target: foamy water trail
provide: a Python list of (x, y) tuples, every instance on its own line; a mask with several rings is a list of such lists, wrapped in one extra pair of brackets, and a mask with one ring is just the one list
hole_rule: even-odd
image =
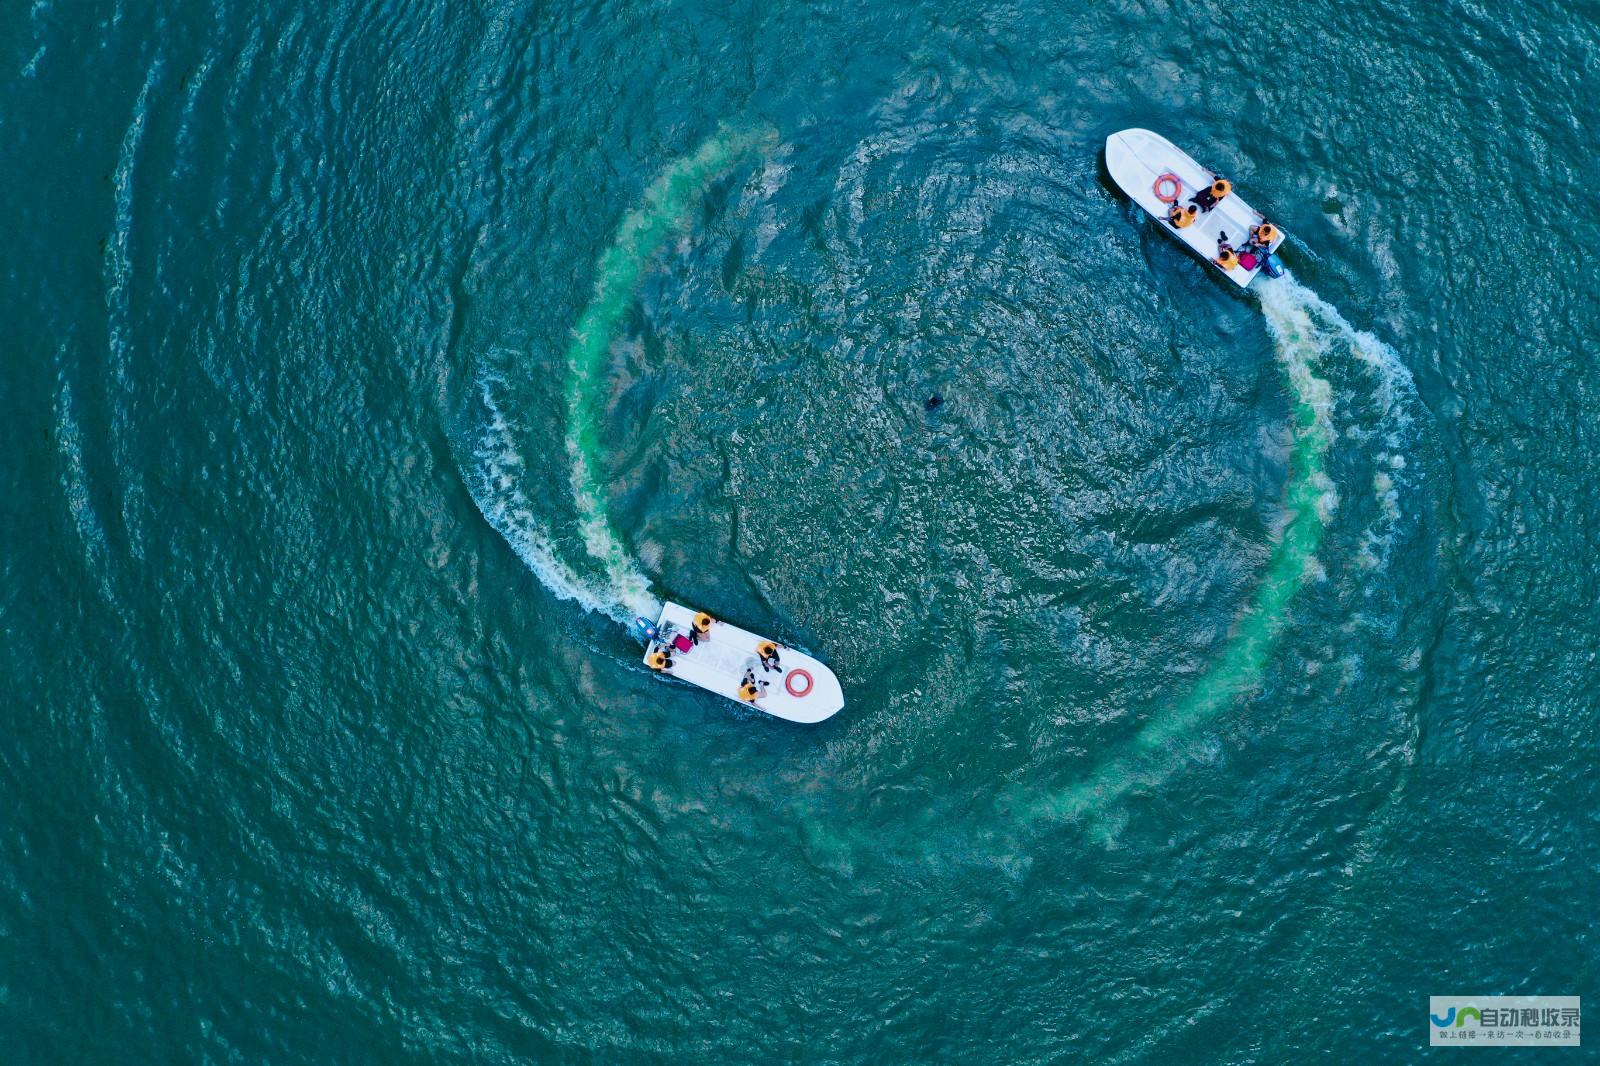
[(1350, 426), (1345, 433), (1353, 437), (1377, 437), (1383, 446), (1372, 458), (1375, 468), (1370, 482), (1378, 518), (1364, 533), (1360, 561), (1370, 569), (1383, 570), (1388, 566), (1397, 527), (1401, 519), (1400, 484), (1408, 466), (1405, 454), (1413, 421), (1412, 412), (1419, 400), (1412, 375), (1394, 348), (1367, 331), (1356, 329), (1325, 299), (1289, 275), (1261, 291), (1264, 307), (1269, 300), (1301, 307), (1317, 327), (1325, 331), (1330, 345), (1336, 343), (1356, 359), (1371, 376), (1375, 386), (1368, 401), (1378, 428), (1369, 434)]
[(1269, 305), (1299, 308), (1346, 344), (1350, 352), (1372, 372), (1378, 383), (1376, 397), (1393, 443), (1400, 445), (1399, 437), (1411, 423), (1410, 406), (1416, 399), (1416, 388), (1411, 374), (1394, 348), (1368, 331), (1359, 330), (1346, 320), (1334, 306), (1289, 274), (1261, 287), (1259, 294), (1265, 310)]
[(494, 388), (498, 381), (491, 375), (480, 381), (480, 393), (487, 417), (474, 448), (475, 465), (465, 477), (469, 491), (482, 514), (548, 590), (559, 598), (577, 602), (586, 609), (612, 617), (625, 625), (630, 621), (633, 608), (604, 587), (580, 576), (560, 557), (548, 526), (540, 519), (521, 487), (526, 476), (526, 465), (516, 446), (514, 435), (495, 398)]
[(571, 478), (582, 534), (588, 551), (604, 567), (611, 597), (632, 613), (655, 616), (660, 607), (643, 572), (612, 527), (607, 508), (607, 489), (598, 476), (605, 466), (601, 458), (602, 397), (608, 376), (610, 346), (618, 324), (626, 315), (650, 261), (673, 234), (681, 230), (710, 184), (775, 140), (772, 130), (723, 128), (691, 155), (674, 162), (647, 187), (641, 204), (625, 216), (612, 244), (599, 259), (593, 296), (577, 322), (568, 352), (566, 445), (571, 463)]

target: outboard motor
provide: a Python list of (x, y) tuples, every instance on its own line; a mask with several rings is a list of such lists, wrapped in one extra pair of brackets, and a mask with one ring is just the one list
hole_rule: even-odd
[(633, 621), (632, 630), (636, 638), (647, 645), (659, 639), (659, 635), (656, 624), (649, 619), (639, 615)]
[(1285, 272), (1285, 268), (1280, 258), (1274, 253), (1269, 253), (1265, 258), (1262, 269), (1270, 278), (1280, 278)]

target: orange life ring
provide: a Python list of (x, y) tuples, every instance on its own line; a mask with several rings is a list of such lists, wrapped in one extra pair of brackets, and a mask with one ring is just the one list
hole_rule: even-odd
[[(1155, 196), (1164, 203), (1172, 204), (1177, 202), (1182, 188), (1179, 178), (1170, 171), (1157, 176), (1153, 185), (1153, 191)], [(1171, 184), (1171, 191), (1169, 195), (1163, 193), (1163, 186), (1166, 182)]]
[[(785, 679), (785, 687), (789, 694), (797, 698), (802, 698), (808, 695), (814, 689), (814, 682), (812, 676), (806, 670), (797, 668), (789, 671)], [(797, 691), (794, 682), (796, 677), (804, 678), (805, 684), (804, 689)]]

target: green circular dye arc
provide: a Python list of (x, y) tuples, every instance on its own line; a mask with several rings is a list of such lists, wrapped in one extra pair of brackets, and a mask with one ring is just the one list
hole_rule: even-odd
[(1137, 787), (1157, 784), (1170, 773), (1175, 762), (1166, 749), (1175, 741), (1200, 728), (1259, 683), (1276, 639), (1287, 622), (1289, 605), (1313, 569), (1325, 528), (1325, 511), (1331, 506), (1332, 494), (1323, 466), (1332, 436), (1328, 422), (1328, 386), (1311, 373), (1311, 363), (1325, 353), (1299, 291), (1285, 286), (1276, 297), (1263, 299), (1263, 309), (1289, 382), (1293, 399), (1293, 439), (1290, 456), (1291, 473), (1285, 499), (1286, 523), (1250, 604), (1219, 657), (1175, 708), (1146, 725), (1121, 753), (1101, 764), (1084, 782), (1034, 803), (1029, 811), (1034, 819), (1070, 818), (1116, 800)]
[(702, 144), (697, 151), (670, 164), (646, 189), (641, 203), (623, 218), (613, 241), (598, 260), (593, 295), (578, 320), (567, 353), (568, 376), (566, 394), (568, 413), (566, 444), (572, 466), (572, 485), (587, 550), (603, 565), (613, 594), (636, 613), (654, 615), (659, 608), (646, 577), (612, 528), (607, 509), (607, 488), (602, 482), (602, 396), (607, 378), (610, 346), (618, 325), (627, 313), (650, 262), (673, 234), (681, 230), (710, 184), (745, 159), (776, 142), (775, 132), (765, 128), (724, 127)]
[(1323, 463), (1330, 437), (1314, 406), (1300, 398), (1295, 405), (1296, 434), (1291, 450), (1292, 479), (1286, 493), (1287, 522), (1259, 584), (1252, 603), (1223, 652), (1174, 713), (1150, 724), (1138, 737), (1143, 747), (1155, 747), (1212, 717), (1221, 708), (1257, 685), (1275, 640), (1287, 618), (1288, 607), (1308, 575), (1323, 537), (1324, 525), (1321, 510), (1325, 497)]

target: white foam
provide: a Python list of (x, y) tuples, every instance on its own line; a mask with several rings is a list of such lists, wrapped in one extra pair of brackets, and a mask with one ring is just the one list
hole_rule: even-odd
[(781, 230), (777, 207), (773, 201), (776, 195), (785, 185), (792, 169), (791, 165), (769, 160), (759, 176), (758, 199), (763, 205), (755, 231), (753, 258), (760, 258)]
[(1386, 568), (1393, 546), (1393, 532), (1401, 517), (1399, 494), (1393, 478), (1381, 469), (1373, 474), (1373, 491), (1380, 513), (1380, 523), (1367, 531), (1364, 537), (1361, 552), (1361, 562), (1366, 566), (1379, 569)]
[[(1372, 478), (1373, 494), (1379, 516), (1363, 536), (1359, 562), (1370, 569), (1386, 569), (1391, 555), (1397, 528), (1403, 516), (1398, 480), (1407, 463), (1402, 451), (1406, 444), (1417, 394), (1413, 377), (1395, 349), (1367, 331), (1356, 329), (1329, 302), (1289, 274), (1256, 287), (1269, 324), (1281, 343), (1286, 335), (1302, 341), (1301, 356), (1327, 359), (1336, 345), (1355, 357), (1376, 382), (1373, 397), (1380, 429), (1371, 432), (1351, 425), (1342, 435), (1353, 442), (1381, 438), (1385, 448), (1372, 459), (1379, 468)], [(1317, 397), (1321, 419), (1323, 396)], [(1331, 414), (1331, 389), (1326, 401)], [(1291, 376), (1298, 372), (1291, 363)]]
[[(81, 431), (74, 410), (75, 404), (66, 373), (58, 370), (55, 403), (55, 433), (61, 468), (60, 483), (75, 528), (101, 584), (102, 593), (109, 597), (110, 590), (105, 577), (109, 548), (104, 526), (92, 503)], [(58, 365), (66, 366), (65, 349), (63, 345), (63, 355)]]
[[(1335, 434), (1333, 423), (1334, 398), (1331, 384), (1314, 373), (1313, 363), (1324, 351), (1305, 305), (1294, 292), (1271, 285), (1261, 289), (1261, 304), (1279, 356), (1284, 365), (1298, 403), (1310, 408), (1314, 414), (1314, 425), (1309, 431), (1320, 435), (1318, 451), (1325, 451)], [(1319, 520), (1326, 524), (1338, 505), (1338, 493), (1331, 479), (1320, 469), (1310, 476), (1310, 484), (1319, 492), (1316, 504)]]
[(481, 383), (481, 397), (488, 416), (473, 453), (478, 466), (467, 472), (465, 481), (477, 507), (493, 528), (501, 535), (540, 581), (556, 597), (576, 602), (587, 610), (606, 615), (626, 625), (636, 613), (649, 613), (606, 586), (582, 577), (560, 557), (549, 527), (538, 517), (521, 487), (526, 465), (518, 449), (509, 425), (496, 403), (493, 392), (494, 376), (486, 376)]
[(1290, 273), (1261, 288), (1264, 307), (1269, 291), (1274, 300), (1287, 300), (1327, 326), (1348, 344), (1351, 352), (1374, 373), (1378, 380), (1377, 400), (1384, 417), (1391, 425), (1391, 437), (1411, 424), (1409, 407), (1417, 397), (1414, 379), (1395, 349), (1368, 331), (1356, 329), (1327, 301), (1308, 287), (1300, 283)]

